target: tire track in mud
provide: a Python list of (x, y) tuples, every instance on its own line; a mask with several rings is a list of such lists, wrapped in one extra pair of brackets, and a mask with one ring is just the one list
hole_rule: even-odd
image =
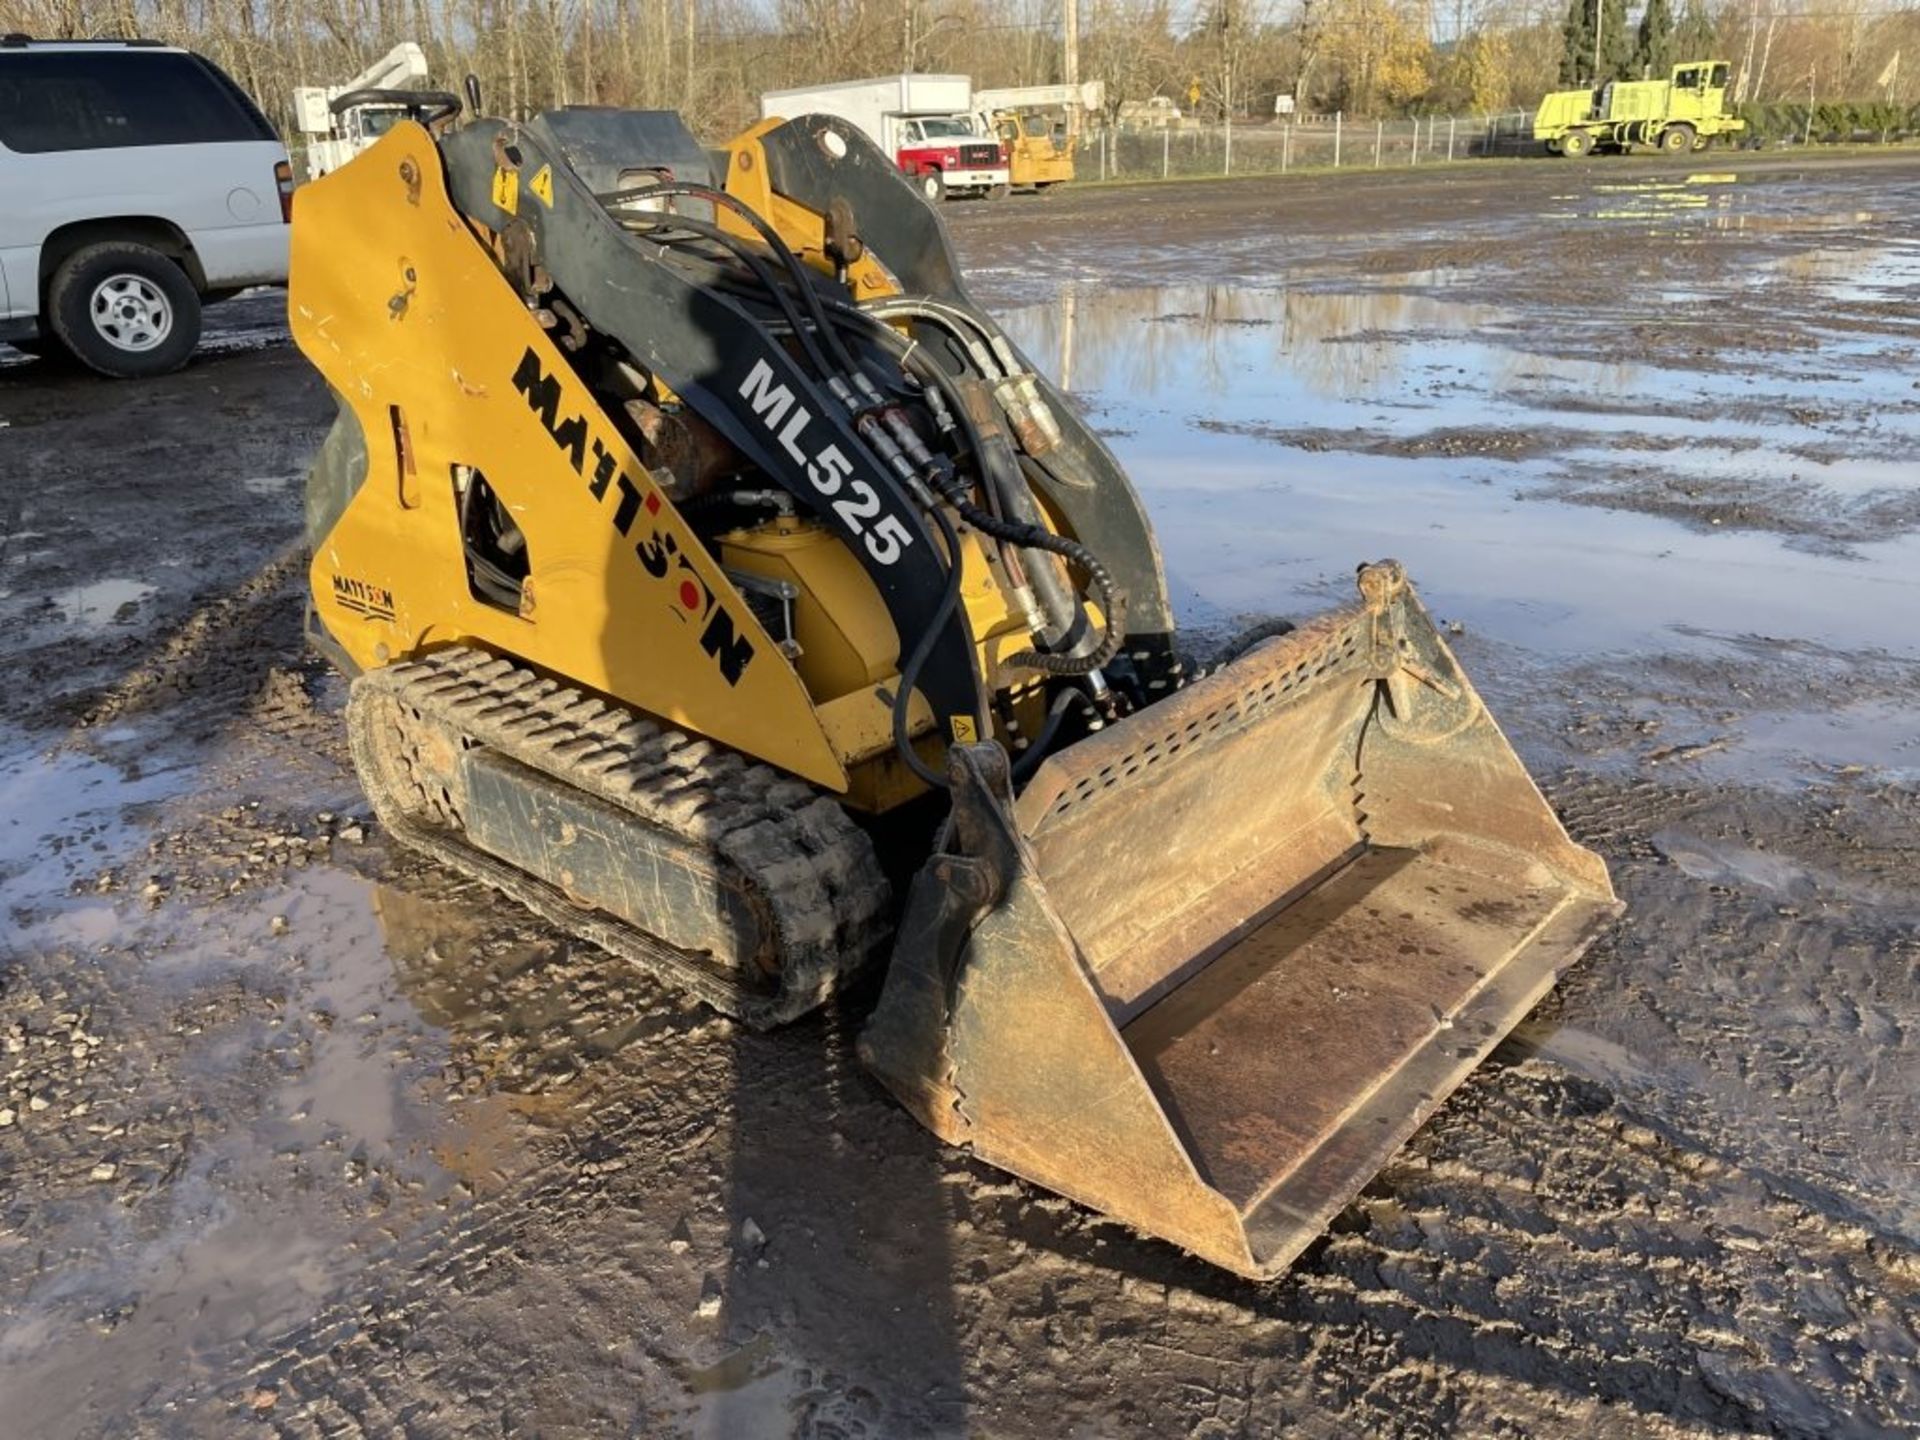
[[(770, 1324), (781, 1355), (850, 1357), (805, 1368), (793, 1434), (843, 1435), (957, 1431), (969, 1415), (1008, 1433), (1044, 1433), (1020, 1416), (1080, 1416), (1190, 1433), (1526, 1433), (1578, 1426), (1598, 1434), (1896, 1434), (1920, 1408), (1913, 1326), (1920, 1265), (1865, 1195), (1791, 1150), (1756, 1159), (1751, 1114), (1719, 1112), (1622, 1045), (1560, 1061), (1528, 1053), (1472, 1078), (1286, 1282), (1248, 1287), (948, 1152), (916, 1152), (914, 1127), (853, 1074), (849, 1047), (813, 1028), (745, 1041), (430, 866), (372, 849), (362, 865), (428, 911), (387, 938), (418, 1006), (452, 1031), (445, 1091), (520, 1096), (507, 1174), (451, 1208), (356, 1238), (355, 1286), (291, 1329), (249, 1338), (212, 1395), (163, 1383), (154, 1399), (193, 1424), (231, 1424), (263, 1389), (278, 1397), (265, 1421), (281, 1434), (455, 1434), (542, 1419), (652, 1433), (689, 1426), (683, 1395), (708, 1352), (738, 1353)], [(1677, 952), (1769, 956), (1794, 932), (1819, 977), (1837, 964), (1848, 974), (1898, 929), (1849, 912), (1781, 917), (1779, 892), (1733, 874), (1703, 884), (1669, 859), (1656, 834), (1764, 831), (1781, 861), (1878, 888), (1902, 925), (1911, 914), (1910, 802), (1873, 790), (1788, 798), (1579, 777), (1551, 788), (1572, 830), (1612, 860), (1636, 916), (1571, 975), (1549, 1014), (1570, 1027), (1638, 1007), (1684, 1051), (1752, 1038), (1751, 1019), (1728, 1031), (1690, 974), (1651, 983)], [(772, 1218), (774, 1279), (763, 1279), (739, 1244), (730, 1160), (751, 1143), (741, 1128), (777, 1124), (793, 1131), (779, 1161), (760, 1165), (755, 1183), (816, 1190), (796, 1207), (839, 1204), (850, 1189), (897, 1187), (897, 1146), (938, 1190), (952, 1259), (940, 1275), (965, 1367), (954, 1399), (855, 1383), (889, 1371), (888, 1335), (861, 1324), (841, 1335), (805, 1296), (828, 1278)], [(255, 697), (259, 751), (306, 752), (336, 719), (284, 671)], [(710, 1276), (749, 1294), (733, 1321), (701, 1337), (686, 1322)], [(476, 913), (481, 941), (429, 954), (451, 911)], [(843, 1321), (894, 1291), (837, 1280)], [(821, 1187), (793, 1155), (835, 1152), (839, 1174)], [(755, 1115), (726, 1113), (753, 1090), (789, 1098)], [(466, 974), (457, 957), (498, 949), (505, 958)], [(693, 1240), (683, 1260), (667, 1242), (689, 1220)], [(236, 769), (272, 772), (259, 754)]]
[[(1333, 1415), (1406, 1434), (1459, 1432), (1513, 1415), (1623, 1434), (1740, 1432), (1891, 1434), (1920, 1404), (1913, 1361), (1914, 1252), (1856, 1189), (1704, 1144), (1718, 1122), (1621, 1062), (1628, 1085), (1597, 1082), (1535, 1055), (1473, 1078), (1289, 1280), (1262, 1290), (1220, 1276), (951, 1153), (934, 1159), (955, 1252), (948, 1280), (974, 1404), (1019, 1390), (1067, 1413), (1113, 1414), (1100, 1384), (1078, 1389), (1063, 1377), (1137, 1363), (1174, 1400), (1139, 1417), (1225, 1435), (1285, 1415), (1308, 1427)], [(576, 1090), (563, 1115), (526, 1136), (526, 1171), (472, 1198), (449, 1224), (429, 1215), (396, 1239), (368, 1238), (361, 1274), (404, 1277), (336, 1300), (293, 1329), (250, 1341), (248, 1377), (182, 1412), (233, 1418), (262, 1387), (282, 1396), (269, 1419), (280, 1433), (461, 1434), (480, 1407), (673, 1428), (692, 1361), (662, 1337), (582, 1368), (589, 1336), (564, 1333), (542, 1379), (505, 1349), (529, 1297), (589, 1332), (616, 1314), (687, 1315), (707, 1275), (739, 1273), (721, 1167), (746, 1119), (714, 1114), (711, 1099), (755, 1088), (793, 1095), (804, 1147), (840, 1148), (862, 1184), (884, 1173), (888, 1145), (918, 1133), (851, 1072), (850, 1047), (814, 1033), (738, 1043), (724, 1022), (709, 1021), (412, 857), (367, 854), (374, 871), (431, 910), (476, 909), (493, 943), (515, 948), (501, 971), (462, 975), (431, 955), (409, 991), (452, 990), (421, 1005), (453, 1030), (450, 1090)], [(1810, 830), (1812, 855), (1883, 887), (1912, 873), (1898, 836), (1909, 807), (1872, 791), (1820, 804), (1585, 777), (1551, 787), (1571, 830), (1613, 862), (1636, 917), (1577, 969), (1553, 1007), (1564, 1018), (1591, 976), (1623, 972), (1636, 1005), (1660, 1006), (1635, 969), (1671, 943), (1765, 956), (1801, 924), (1765, 886), (1695, 882), (1670, 861), (1652, 835), (1676, 826)], [(283, 758), (326, 742), (336, 719), (291, 672), (275, 671), (253, 701), (258, 746)], [(940, 1429), (951, 1406), (916, 1407), (898, 1395), (811, 1404), (805, 1435)], [(1705, 1013), (1659, 1016), (1684, 1047), (1742, 1042)], [(702, 1218), (698, 1263), (660, 1264), (666, 1235), (688, 1215)], [(1826, 966), (1860, 923), (1840, 916), (1798, 949)], [(516, 1031), (502, 1016), (544, 997), (545, 1018)], [(597, 1285), (590, 1255), (640, 1257)], [(695, 1176), (663, 1207), (656, 1192), (689, 1167)], [(823, 1340), (802, 1330), (780, 1342), (803, 1353)]]
[(82, 711), (76, 728), (87, 730), (164, 706), (180, 705), (207, 709), (217, 716), (246, 709), (253, 696), (261, 663), (281, 656), (290, 648), (284, 633), (289, 617), (297, 618), (300, 601), (291, 588), (305, 573), (305, 544), (285, 545), (262, 567), (231, 590), (203, 602)]
[[(1476, 1434), (1592, 1429), (1604, 1434), (1746, 1433), (1757, 1425), (1791, 1433), (1897, 1433), (1916, 1396), (1910, 1363), (1868, 1377), (1833, 1378), (1866, 1347), (1912, 1342), (1900, 1305), (1900, 1266), (1881, 1263), (1871, 1240), (1851, 1231), (1834, 1238), (1828, 1218), (1774, 1195), (1765, 1178), (1673, 1143), (1600, 1088), (1538, 1060), (1474, 1079), (1356, 1205), (1293, 1279), (1268, 1292), (1207, 1284), (1177, 1273), (1164, 1284), (1164, 1317), (1138, 1326), (1159, 1350), (1232, 1370), (1295, 1356), (1310, 1387), (1289, 1415), (1266, 1405), (1223, 1418), (1258, 1429), (1338, 1416), (1335, 1433)], [(1779, 1274), (1806, 1277), (1805, 1307), (1823, 1306), (1815, 1329), (1779, 1299)], [(1098, 1294), (1070, 1303), (1110, 1327), (1116, 1306)], [(1174, 1381), (1193, 1385), (1206, 1371), (1198, 1363), (1174, 1366)], [(1220, 1416), (1202, 1404), (1177, 1418), (1193, 1426)], [(999, 1346), (1009, 1373), (1019, 1365), (1020, 1344)], [(1044, 1404), (1095, 1406), (1094, 1391)], [(1005, 1277), (996, 1277), (993, 1302), (1007, 1305)], [(1158, 1275), (1131, 1290), (1160, 1292)], [(1061, 1369), (1043, 1365), (1040, 1391)]]
[[(365, 1274), (391, 1276), (248, 1348), (257, 1359), (200, 1414), (237, 1415), (257, 1388), (279, 1395), (270, 1420), (279, 1433), (464, 1434), (479, 1415), (668, 1431), (691, 1423), (682, 1398), (698, 1352), (739, 1353), (771, 1319), (779, 1353), (857, 1359), (809, 1366), (793, 1434), (933, 1433), (997, 1419), (1005, 1433), (1048, 1433), (1017, 1416), (1076, 1415), (1208, 1435), (1297, 1426), (1297, 1433), (1486, 1434), (1578, 1426), (1603, 1435), (1897, 1433), (1920, 1408), (1914, 1325), (1920, 1261), (1868, 1194), (1808, 1167), (1808, 1156), (1753, 1154), (1751, 1113), (1720, 1113), (1612, 1041), (1556, 1061), (1551, 1019), (1468, 1082), (1287, 1281), (1261, 1288), (1225, 1277), (947, 1151), (913, 1156), (939, 1190), (951, 1261), (942, 1277), (965, 1367), (959, 1400), (923, 1404), (908, 1393), (856, 1394), (850, 1375), (886, 1373), (885, 1333), (836, 1334), (804, 1293), (823, 1283), (850, 1302), (845, 1320), (883, 1292), (828, 1280), (770, 1219), (776, 1280), (765, 1280), (736, 1234), (742, 1210), (726, 1167), (752, 1124), (791, 1127), (785, 1154), (835, 1153), (840, 1172), (811, 1197), (815, 1206), (898, 1173), (890, 1150), (918, 1132), (851, 1072), (850, 1046), (813, 1028), (746, 1040), (530, 924), (473, 887), (449, 886), (429, 867), (396, 856), (388, 883), (420, 898), (419, 947), (454, 906), (482, 911), (481, 932), (510, 947), (533, 932), (539, 957), (468, 975), (429, 955), (408, 989), (452, 1029), (449, 1089), (560, 1096), (523, 1137), (525, 1169), (369, 1256)], [(1778, 796), (1693, 795), (1659, 784), (1575, 779), (1554, 792), (1578, 838), (1606, 849), (1643, 923), (1596, 949), (1552, 1008), (1559, 1021), (1584, 1022), (1583, 976), (1628, 986), (1689, 926), (1724, 935), (1732, 953), (1767, 953), (1728, 927), (1781, 921), (1766, 888), (1723, 884), (1707, 896), (1714, 922), (1655, 892), (1698, 890), (1649, 837), (1649, 828), (1711, 819), (1716, 807), (1805, 810)], [(1892, 822), (1868, 798), (1855, 827), (1813, 832), (1813, 847), (1883, 862)], [(690, 1314), (710, 1276), (747, 1295), (735, 1320), (703, 1336), (668, 1318)], [(748, 1090), (788, 1096), (788, 1104), (741, 1116), (713, 1102)], [(1657, 1016), (1685, 1050), (1701, 1013)], [(1136, 1393), (1116, 1410), (1110, 1376), (1132, 1366)], [(512, 1318), (533, 1307), (552, 1332), (535, 1338)], [(753, 1181), (816, 1186), (804, 1167)], [(691, 1220), (692, 1242), (683, 1256), (667, 1240)], [(628, 1336), (621, 1315), (644, 1317), (644, 1337)]]
[[(732, 1043), (749, 1032), (657, 992), (652, 982), (553, 936), (540, 939), (547, 961), (512, 975), (486, 974), (454, 981), (462, 995), (433, 1002), (463, 1013), (448, 1081), (452, 1089), (517, 1089), (537, 1133), (523, 1134), (520, 1173), (485, 1191), (442, 1227), (419, 1231), (381, 1256), (380, 1273), (404, 1277), (365, 1296), (343, 1297), (311, 1320), (251, 1347), (259, 1356), (242, 1387), (223, 1398), (231, 1414), (260, 1386), (285, 1394), (274, 1419), (283, 1434), (302, 1434), (310, 1421), (336, 1433), (442, 1433), (401, 1423), (426, 1393), (457, 1413), (488, 1400), (518, 1368), (502, 1350), (501, 1315), (529, 1304), (590, 1328), (621, 1312), (653, 1317), (692, 1314), (706, 1279), (740, 1261), (725, 1199), (728, 1180), (713, 1164), (731, 1141), (711, 1102), (741, 1088), (729, 1065), (749, 1054)], [(684, 1413), (681, 1396), (695, 1359), (651, 1333), (627, 1346), (610, 1372), (580, 1367), (579, 1352), (553, 1358), (551, 1378), (522, 1387), (501, 1413), (540, 1403), (540, 1388), (564, 1392), (546, 1395), (548, 1422), (568, 1426), (610, 1424), (641, 1434)], [(815, 1052), (757, 1036), (773, 1051), (756, 1057), (751, 1086), (801, 1094), (821, 1088)], [(516, 936), (538, 926), (476, 886), (463, 886), (457, 901), (491, 911), (489, 929)], [(516, 1031), (510, 1011), (566, 991), (547, 1026)], [(408, 879), (444, 910), (446, 885), (431, 869)], [(606, 1273), (596, 1260), (637, 1250), (646, 1261)], [(612, 1014), (623, 992), (639, 994), (638, 1018)], [(669, 1243), (676, 1222), (692, 1226), (697, 1242)], [(885, 1101), (868, 1094), (860, 1108), (886, 1114)], [(841, 1062), (852, 1066), (851, 1044), (841, 1042)]]
[(1601, 848), (1631, 887), (1629, 915), (1605, 944), (1606, 966), (1582, 966), (1564, 983), (1556, 1003), (1563, 1012), (1605, 1008), (1614, 1033), (1666, 1061), (1665, 1073), (1623, 1077), (1659, 1091), (1703, 1133), (1737, 1133), (1749, 1161), (1804, 1189), (1807, 1202), (1912, 1243), (1920, 1243), (1920, 1198), (1910, 1178), (1920, 1167), (1920, 1126), (1910, 1100), (1920, 1089), (1920, 1058), (1907, 1042), (1920, 1020), (1920, 852), (1913, 842), (1920, 801), (1900, 787), (1866, 779), (1807, 787), (1795, 794), (1635, 783), (1624, 805), (1591, 780), (1554, 793), (1571, 826)]

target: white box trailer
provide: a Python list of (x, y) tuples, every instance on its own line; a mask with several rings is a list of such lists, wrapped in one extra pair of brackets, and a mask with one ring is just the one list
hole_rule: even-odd
[(811, 113), (830, 114), (860, 129), (893, 158), (932, 201), (949, 194), (1005, 195), (1011, 179), (1005, 150), (995, 137), (976, 135), (970, 115), (975, 108), (971, 78), (963, 75), (902, 74), (769, 92), (760, 97), (761, 118), (792, 118)]

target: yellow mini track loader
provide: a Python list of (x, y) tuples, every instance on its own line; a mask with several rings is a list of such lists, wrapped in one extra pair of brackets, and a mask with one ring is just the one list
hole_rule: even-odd
[(341, 412), (307, 488), (314, 637), (353, 679), (347, 717), (355, 764), (391, 834), (755, 1027), (798, 1017), (872, 962), (886, 968), (859, 1050), (876, 1074), (930, 1129), (992, 1162), (1250, 1277), (1280, 1272), (1549, 987), (1617, 909), (1602, 862), (1568, 840), (1393, 561), (1360, 567), (1357, 598), (1198, 676), (1182, 666), (1160, 558), (1140, 500), (1106, 448), (966, 292), (940, 220), (861, 133), (828, 116), (765, 122), (709, 153), (673, 114), (568, 107), (523, 123), (457, 119), (457, 99), (405, 95), (415, 117), (296, 198), (290, 304), (295, 339), (337, 393)]

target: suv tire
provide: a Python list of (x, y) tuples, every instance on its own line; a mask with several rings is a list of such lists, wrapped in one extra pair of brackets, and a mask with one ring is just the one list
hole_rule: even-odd
[(48, 288), (47, 319), (53, 338), (85, 366), (109, 378), (140, 378), (172, 372), (187, 363), (200, 337), (201, 305), (195, 288), (178, 264), (154, 249), (134, 242), (114, 241), (85, 246), (66, 258), (56, 270)]

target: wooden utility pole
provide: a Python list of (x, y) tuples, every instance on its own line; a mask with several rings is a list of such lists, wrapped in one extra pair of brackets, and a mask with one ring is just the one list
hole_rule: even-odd
[(1078, 0), (1063, 0), (1063, 28), (1064, 32), (1063, 81), (1068, 85), (1079, 85), (1079, 62), (1078, 49), (1079, 27), (1079, 11)]
[(686, 59), (682, 93), (682, 112), (689, 115), (695, 113), (695, 98), (696, 64), (695, 57), (697, 13), (695, 0), (685, 0), (683, 8)]

